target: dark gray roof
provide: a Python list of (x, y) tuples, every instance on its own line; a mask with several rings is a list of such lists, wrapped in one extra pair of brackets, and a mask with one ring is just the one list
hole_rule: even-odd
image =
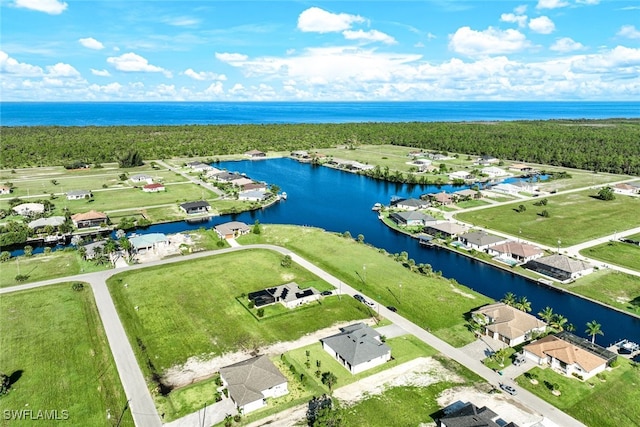
[(414, 221), (419, 220), (423, 222), (436, 221), (436, 218), (416, 211), (412, 211), (408, 212), (395, 212), (390, 214), (390, 218), (399, 220), (402, 222)]
[(489, 234), (481, 231), (482, 232), (472, 232), (463, 234), (458, 237), (467, 241), (467, 243), (474, 244), (478, 246), (483, 246), (493, 244), (507, 240), (505, 238)]
[[(472, 403), (468, 403), (459, 409), (449, 413), (440, 418), (440, 424), (449, 427), (499, 427), (500, 425), (495, 421), (498, 417), (498, 415), (486, 406), (479, 408)], [(517, 425), (513, 423), (508, 423), (509, 426), (517, 427)]]
[(390, 348), (379, 340), (380, 334), (370, 327), (362, 323), (358, 323), (341, 328), (341, 333), (321, 339), (321, 341), (330, 347), (353, 367), (360, 364), (382, 356), (390, 352)]
[(184, 209), (185, 210), (196, 209), (204, 207), (209, 207), (210, 205), (208, 202), (204, 201), (197, 201), (193, 202), (187, 202), (180, 205), (180, 207)]
[(273, 387), (287, 382), (287, 380), (273, 363), (269, 359), (266, 355), (261, 355), (220, 369), (220, 376), (226, 381), (230, 396), (239, 407), (263, 398), (263, 391)]
[(567, 256), (559, 254), (554, 254), (549, 256), (544, 257), (531, 261), (534, 263), (551, 267), (565, 272), (572, 273), (580, 272), (586, 270), (593, 268), (592, 265), (584, 261), (570, 258)]
[(416, 207), (418, 208), (427, 205), (428, 203), (424, 201), (418, 199), (412, 198), (408, 199), (401, 199), (394, 202), (395, 205), (401, 205), (405, 206)]

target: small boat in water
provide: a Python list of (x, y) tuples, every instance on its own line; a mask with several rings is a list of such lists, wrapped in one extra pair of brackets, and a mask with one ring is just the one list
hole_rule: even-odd
[(280, 196), (281, 199), (283, 200), (287, 200), (287, 194), (286, 192), (282, 192)]
[(380, 203), (375, 203), (373, 207), (372, 208), (373, 211), (380, 211), (382, 208), (382, 204)]

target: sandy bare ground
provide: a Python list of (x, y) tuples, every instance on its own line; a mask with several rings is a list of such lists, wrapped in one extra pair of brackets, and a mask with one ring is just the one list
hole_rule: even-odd
[[(166, 385), (176, 388), (188, 385), (200, 380), (211, 377), (223, 367), (245, 360), (256, 355), (253, 351), (248, 350), (225, 354), (208, 359), (203, 359), (199, 357), (190, 357), (185, 364), (180, 366), (175, 366), (167, 370), (163, 377), (163, 381)], [(264, 354), (272, 356), (281, 354), (291, 350), (309, 345), (318, 342), (320, 338), (339, 333), (338, 328), (352, 324), (355, 322), (344, 322), (335, 324), (328, 328), (322, 329), (306, 335), (295, 341), (279, 342), (259, 349), (258, 354)], [(361, 321), (371, 326), (375, 323), (370, 318)]]

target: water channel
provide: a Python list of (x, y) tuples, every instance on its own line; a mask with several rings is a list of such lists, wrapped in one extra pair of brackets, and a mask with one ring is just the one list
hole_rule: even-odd
[[(605, 335), (597, 338), (598, 343), (606, 345), (625, 338), (640, 343), (640, 319), (635, 318), (575, 296), (541, 286), (530, 280), (443, 249), (427, 249), (420, 246), (417, 240), (390, 229), (381, 222), (370, 208), (377, 202), (388, 204), (393, 196), (406, 197), (418, 197), (422, 194), (443, 191), (451, 192), (461, 188), (450, 186), (428, 186), (397, 184), (380, 181), (363, 176), (298, 162), (287, 158), (256, 161), (222, 162), (214, 166), (246, 174), (253, 179), (278, 185), (288, 194), (288, 199), (267, 209), (242, 213), (232, 218), (252, 225), (256, 219), (263, 223), (289, 224), (313, 226), (340, 233), (348, 231), (355, 237), (360, 234), (364, 235), (366, 242), (392, 253), (406, 252), (418, 263), (430, 263), (435, 271), (440, 270), (445, 277), (450, 278), (498, 301), (508, 292), (527, 297), (531, 301), (532, 313), (537, 313), (547, 306), (553, 307), (554, 311), (567, 317), (576, 328), (575, 334), (585, 337), (585, 324), (593, 319), (602, 324)], [(144, 232), (174, 233), (204, 226), (208, 227), (231, 220), (228, 216), (213, 218), (205, 224), (188, 224), (184, 222), (154, 225)]]

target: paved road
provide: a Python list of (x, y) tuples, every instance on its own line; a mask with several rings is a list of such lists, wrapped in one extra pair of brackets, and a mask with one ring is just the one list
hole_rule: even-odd
[(162, 161), (156, 159), (156, 162), (171, 171), (178, 173), (193, 183), (201, 186), (211, 191), (219, 196), (223, 196), (225, 194), (221, 190), (214, 186), (198, 178), (188, 174), (180, 169), (173, 167)]
[[(290, 255), (292, 260), (334, 286), (342, 294), (352, 296), (360, 292), (321, 269), (288, 249), (272, 245), (257, 244), (204, 252), (132, 266), (125, 269), (117, 269), (50, 280), (0, 289), (0, 294), (26, 289), (31, 289), (56, 283), (79, 280), (89, 282), (94, 292), (97, 306), (126, 395), (131, 401), (131, 412), (137, 426), (154, 427), (162, 424), (139, 366), (106, 286), (106, 280), (113, 275), (125, 270), (131, 270), (191, 260), (224, 253), (257, 248), (276, 251), (284, 255)], [(387, 309), (372, 298), (366, 298), (376, 304), (381, 315), (445, 355), (455, 360), (496, 386), (502, 381), (512, 383), (486, 367), (479, 361), (448, 344), (400, 315)], [(560, 426), (569, 427), (579, 427), (583, 424), (527, 391), (519, 389), (518, 395), (511, 398), (535, 410)]]

